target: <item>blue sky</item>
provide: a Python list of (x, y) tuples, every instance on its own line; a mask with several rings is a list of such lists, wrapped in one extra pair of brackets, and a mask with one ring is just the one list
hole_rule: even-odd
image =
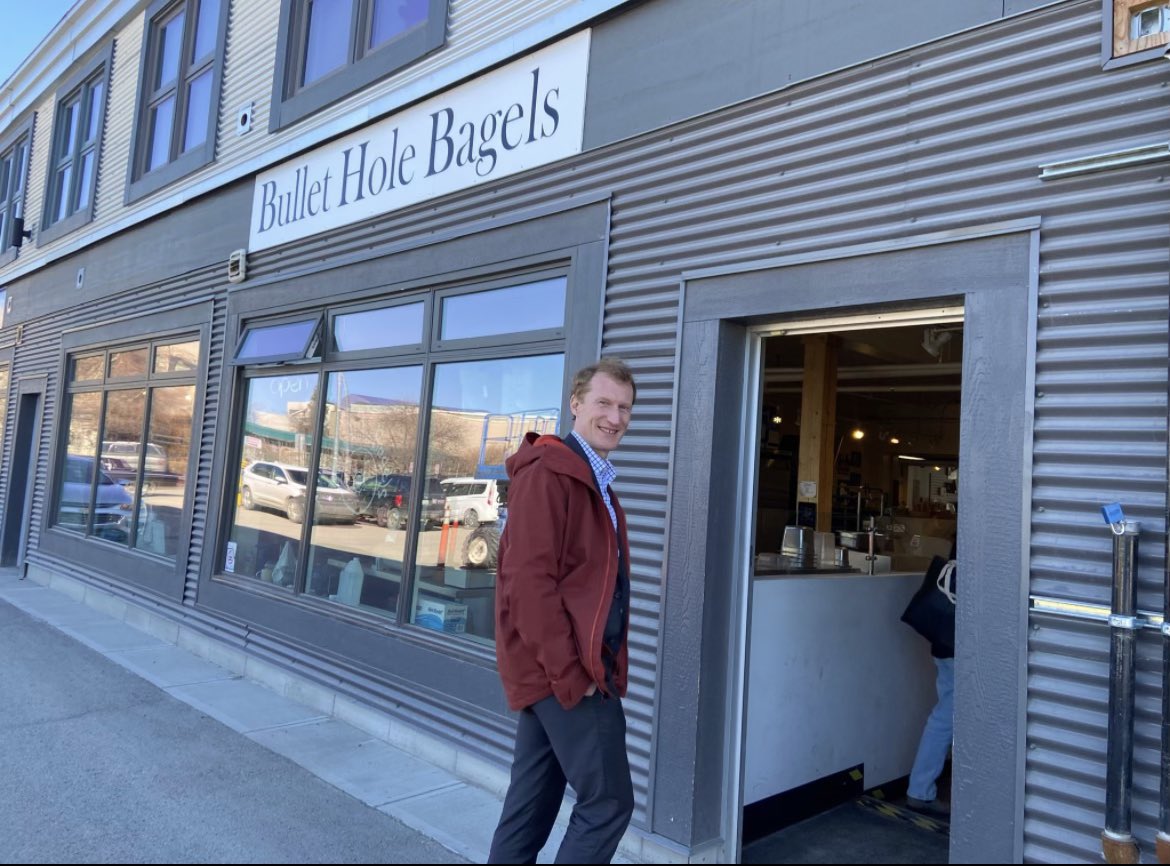
[(3, 13), (3, 28), (0, 37), (0, 83), (5, 82), (10, 76), (77, 1), (69, 0), (0, 0), (0, 9)]

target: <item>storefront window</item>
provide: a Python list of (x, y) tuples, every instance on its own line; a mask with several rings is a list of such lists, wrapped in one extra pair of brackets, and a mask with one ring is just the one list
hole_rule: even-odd
[[(180, 536), (187, 500), (188, 459), (191, 447), (200, 341), (187, 339), (178, 342), (160, 341), (81, 354), (67, 359), (71, 378), (65, 400), (65, 448), (55, 474), (53, 524), (60, 528), (175, 561), (185, 551)], [(165, 355), (179, 345), (190, 362), (178, 373), (149, 367), (149, 358)]]
[(234, 514), (223, 563), (224, 572), (253, 577), (291, 590), (294, 585), (301, 547), (302, 527), (308, 512), (309, 474), (317, 412), (319, 373), (304, 373), (248, 379), (242, 434), (239, 450), (241, 465), (236, 486)]
[(239, 462), (229, 485), (230, 531), (217, 555), (219, 573), (277, 585), (291, 595), (321, 603), (339, 615), (362, 615), (441, 632), (445, 638), (492, 644), (496, 556), (506, 513), (508, 481), (504, 463), (530, 431), (557, 434), (565, 387), (566, 277), (540, 275), (425, 291), (302, 312), (295, 317), (243, 319), (234, 358), (244, 390), (231, 460)]
[[(503, 460), (517, 450), (526, 432), (557, 433), (564, 372), (563, 354), (438, 364), (435, 368), (434, 383), (428, 414), (428, 433), (425, 463), (428, 479), (437, 482), (432, 493), (429, 489), (413, 525), (417, 534), (412, 623), (446, 633), (490, 643), (494, 638), (494, 598), (496, 555), (506, 511), (499, 508), (500, 483), (507, 478)], [(470, 511), (476, 512), (475, 527), (464, 525), (461, 518)], [(482, 502), (473, 502), (463, 489), (481, 491)], [(461, 479), (444, 485), (445, 479)]]
[(405, 367), (333, 372), (328, 375), (316, 507), (311, 529), (307, 589), (309, 594), (394, 617), (402, 579), (411, 479), (418, 429), (422, 366)]

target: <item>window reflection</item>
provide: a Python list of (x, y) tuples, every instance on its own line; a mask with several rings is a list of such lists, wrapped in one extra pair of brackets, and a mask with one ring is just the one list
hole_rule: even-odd
[(190, 448), (190, 430), (195, 394), (194, 385), (155, 388), (152, 392), (141, 499), (135, 536), (135, 548), (173, 558), (178, 555)]
[(288, 588), (293, 587), (300, 549), (301, 525), (307, 514), (307, 485), (318, 399), (318, 374), (313, 373), (249, 379), (245, 401), (245, 421), (240, 443), (241, 467), (238, 475), (231, 531), (223, 562), (224, 572), (250, 576)]
[(490, 336), (521, 332), (561, 328), (564, 324), (566, 280), (562, 277), (521, 285), (445, 297), (442, 302), (441, 339), (448, 340)]
[[(146, 397), (146, 388), (108, 392), (103, 427), (104, 437), (100, 457), (100, 466), (106, 477), (121, 485), (134, 502), (140, 501), (136, 485), (141, 457), (141, 443)], [(129, 544), (131, 527), (129, 519), (105, 525), (98, 510), (93, 529), (93, 534), (121, 544)], [(103, 497), (100, 489), (98, 493), (99, 505)]]
[(199, 341), (194, 341), (157, 346), (155, 350), (155, 359), (153, 371), (157, 373), (174, 373), (195, 371), (198, 367), (199, 357)]
[(109, 357), (109, 378), (125, 378), (129, 377), (140, 378), (146, 377), (148, 349), (144, 347), (125, 351), (112, 352)]
[(74, 358), (72, 365), (73, 373), (71, 381), (100, 381), (103, 377), (103, 369), (104, 355), (99, 354)]
[(422, 302), (339, 315), (334, 320), (334, 350), (341, 352), (414, 345), (422, 343), (424, 306)]
[(411, 474), (417, 437), (422, 367), (411, 367), (335, 372), (328, 375), (316, 508), (310, 538), (311, 542), (306, 593), (393, 616), (398, 603), (406, 536), (406, 516), (410, 501)]
[[(500, 533), (506, 514), (506, 458), (516, 451), (526, 431), (556, 434), (562, 397), (563, 358), (562, 354), (436, 365), (429, 419), (425, 466), (436, 487), (414, 522), (417, 539), (414, 592), (411, 621), (421, 626), (490, 643), (494, 638), (494, 596), (496, 557)], [(474, 528), (462, 521), (473, 507), (477, 513)]]
[[(68, 434), (65, 465), (59, 468), (57, 479), (55, 524), (66, 530), (85, 532), (89, 527), (95, 470), (97, 463), (98, 430), (102, 396), (99, 391), (69, 395), (65, 414)], [(104, 477), (99, 487), (100, 523), (121, 522), (129, 512), (115, 506), (132, 502), (131, 497), (111, 480), (107, 486)]]

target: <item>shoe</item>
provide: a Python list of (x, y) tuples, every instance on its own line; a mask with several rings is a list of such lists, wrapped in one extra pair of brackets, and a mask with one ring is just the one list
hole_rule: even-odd
[(949, 819), (950, 813), (950, 804), (937, 798), (929, 801), (923, 800), (907, 796), (907, 807), (914, 812), (933, 817), (945, 819)]

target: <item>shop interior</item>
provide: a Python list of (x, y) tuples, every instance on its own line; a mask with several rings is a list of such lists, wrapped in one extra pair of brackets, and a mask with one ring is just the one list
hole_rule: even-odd
[(933, 555), (948, 556), (956, 531), (962, 340), (961, 322), (774, 337), (764, 340), (761, 426), (755, 540), (758, 570), (860, 570), (868, 572), (924, 571)]
[[(963, 342), (962, 310), (956, 309), (909, 316), (892, 326), (877, 317), (787, 329), (780, 325), (763, 339), (748, 666), (744, 768), (743, 862), (774, 862), (780, 848), (795, 856), (791, 843), (811, 821), (832, 820), (827, 837), (857, 840), (840, 822), (873, 821), (874, 811), (856, 808), (877, 798), (896, 805), (904, 790), (922, 726), (935, 701), (934, 672), (928, 644), (899, 619), (934, 556), (951, 557), (957, 533)], [(889, 837), (903, 862), (946, 862), (945, 824), (922, 839), (922, 822), (907, 821)]]

